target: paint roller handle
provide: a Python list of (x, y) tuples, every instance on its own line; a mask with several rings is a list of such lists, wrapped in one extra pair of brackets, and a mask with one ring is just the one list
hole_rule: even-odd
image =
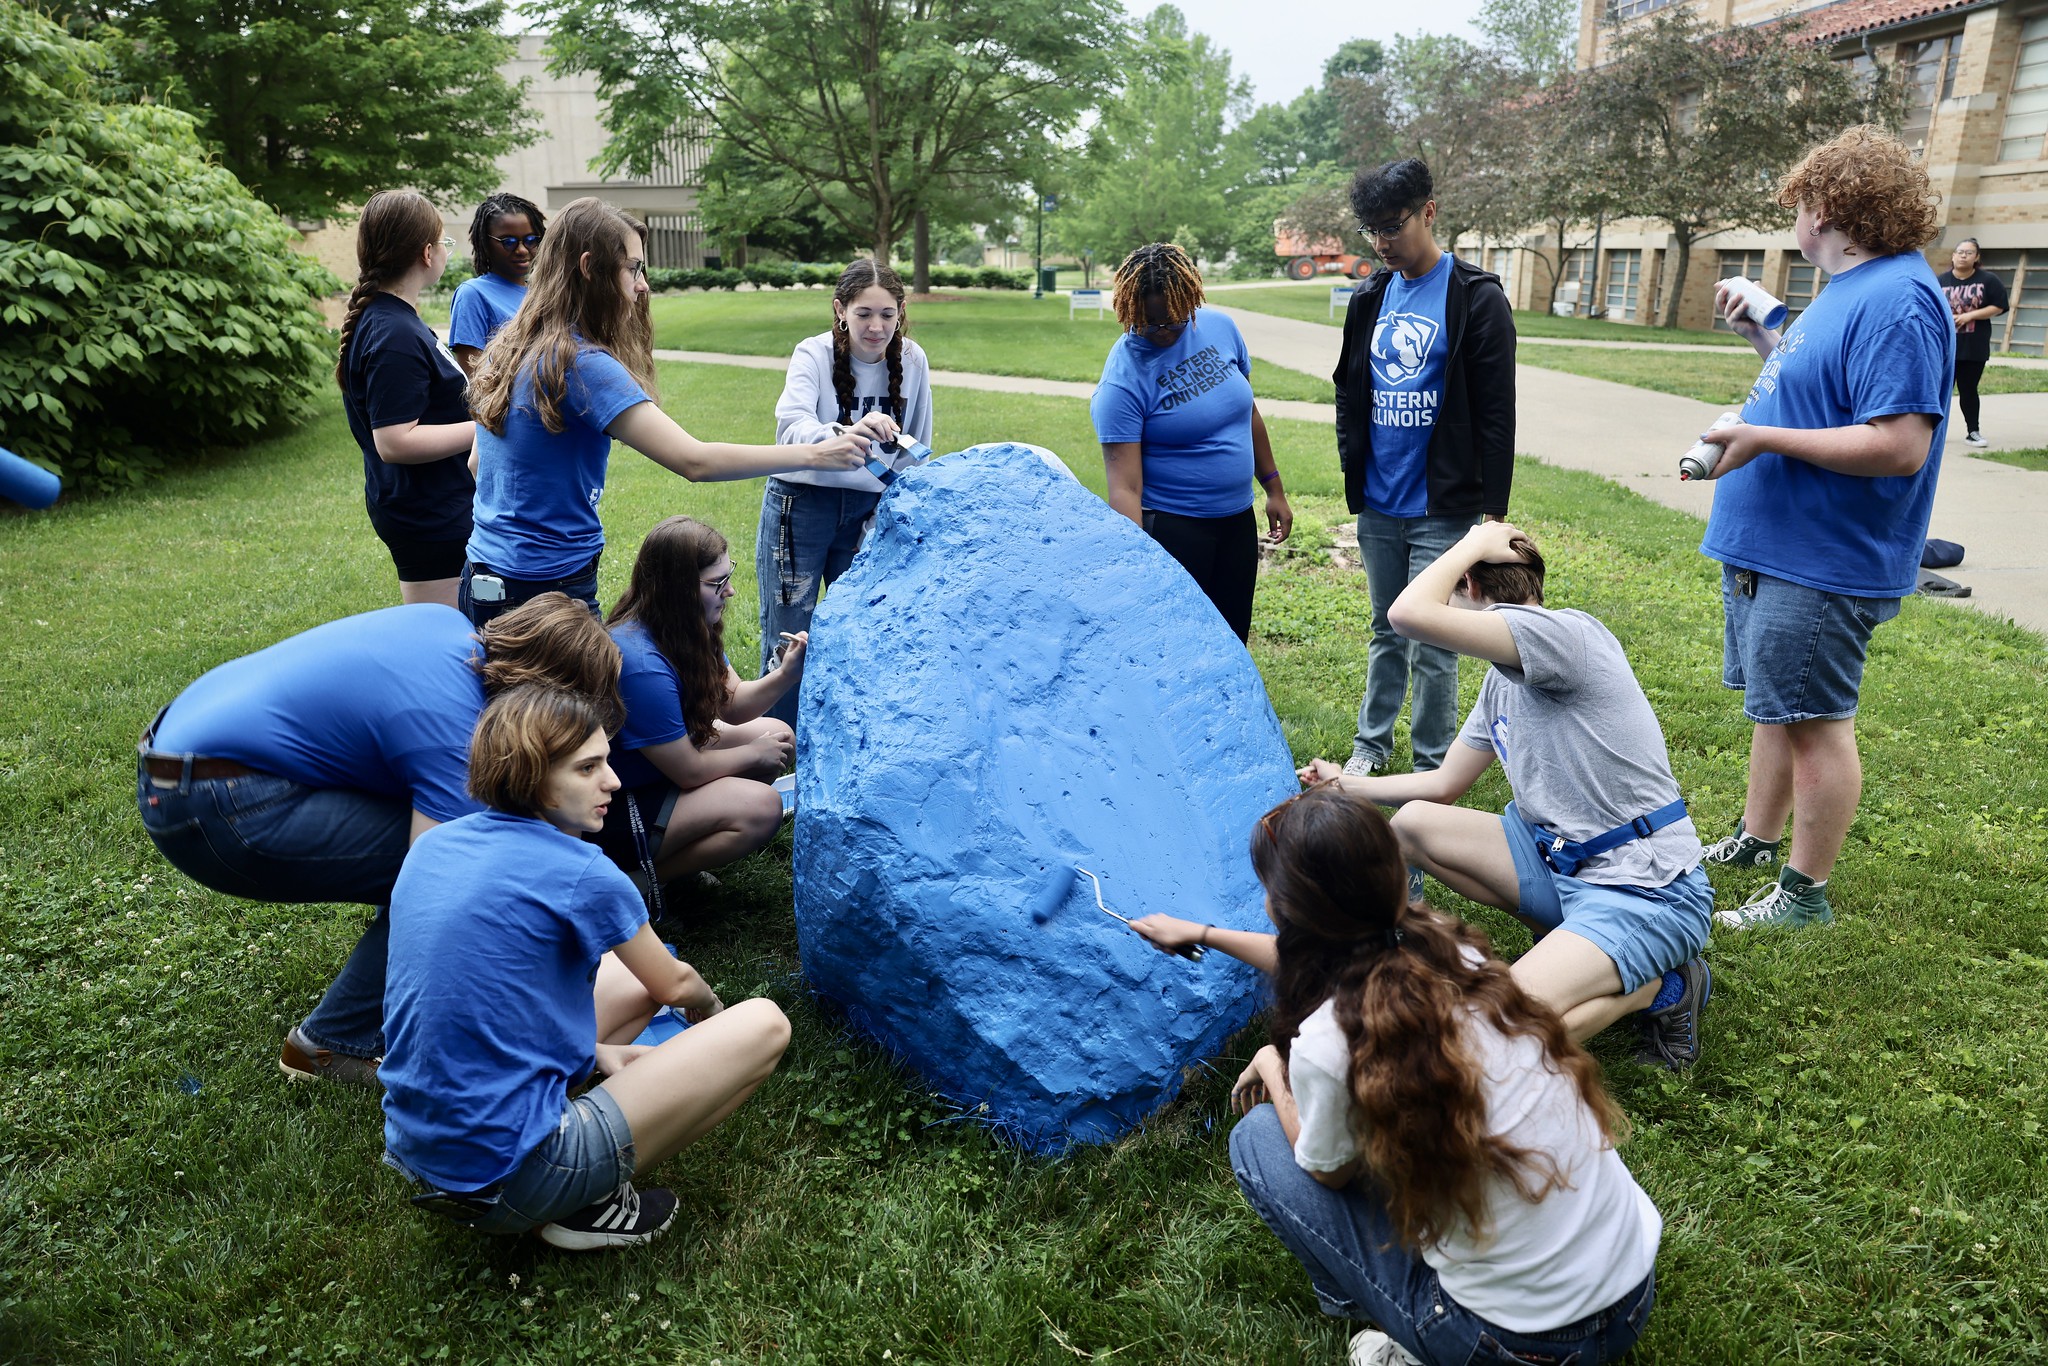
[(1209, 934), (1214, 930), (1214, 926), (1156, 913), (1127, 922), (1132, 929), (1159, 950), (1199, 962), (1205, 951)]

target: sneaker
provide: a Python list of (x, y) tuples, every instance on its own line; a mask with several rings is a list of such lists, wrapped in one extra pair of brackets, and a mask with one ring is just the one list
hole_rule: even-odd
[(1683, 989), (1678, 1000), (1660, 1010), (1645, 1010), (1639, 1018), (1645, 1045), (1635, 1055), (1640, 1065), (1663, 1067), (1675, 1072), (1686, 1070), (1698, 1060), (1700, 1049), (1700, 1017), (1711, 996), (1712, 974), (1702, 957), (1695, 956), (1677, 969), (1683, 982)]
[(302, 1082), (324, 1079), (369, 1089), (382, 1089), (377, 1073), (382, 1058), (363, 1058), (334, 1052), (316, 1045), (295, 1026), (286, 1035), (278, 1061), (281, 1070), (288, 1080)]
[(677, 1211), (679, 1200), (668, 1189), (654, 1188), (639, 1192), (629, 1181), (607, 1198), (561, 1219), (543, 1225), (538, 1232), (542, 1240), (555, 1247), (570, 1250), (599, 1250), (645, 1244), (668, 1229)]
[(1748, 834), (1739, 820), (1735, 833), (1708, 847), (1702, 855), (1705, 863), (1748, 867), (1767, 867), (1777, 861), (1782, 841), (1765, 841)]
[(1744, 930), (1763, 927), (1797, 928), (1832, 923), (1832, 911), (1825, 895), (1825, 883), (1808, 883), (1794, 888), (1780, 881), (1761, 889), (1744, 904), (1734, 909), (1715, 912), (1713, 918), (1716, 926), (1734, 930)]
[(1343, 765), (1342, 772), (1344, 776), (1369, 777), (1383, 770), (1387, 763), (1386, 758), (1354, 753)]
[(1966, 444), (1975, 447), (1988, 447), (1988, 442), (1980, 431), (1971, 430), (1967, 433), (1964, 439)]
[(1349, 1366), (1422, 1366), (1420, 1360), (1387, 1335), (1375, 1329), (1366, 1329), (1352, 1337), (1348, 1355)]

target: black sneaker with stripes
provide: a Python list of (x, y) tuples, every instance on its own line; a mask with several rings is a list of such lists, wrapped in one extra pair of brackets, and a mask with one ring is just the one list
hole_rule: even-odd
[(638, 1192), (629, 1181), (607, 1198), (539, 1228), (539, 1236), (550, 1245), (568, 1250), (597, 1250), (645, 1244), (668, 1229), (678, 1208), (678, 1199), (668, 1189), (654, 1188)]

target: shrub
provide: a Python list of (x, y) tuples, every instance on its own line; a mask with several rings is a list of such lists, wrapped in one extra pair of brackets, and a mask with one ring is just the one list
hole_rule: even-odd
[(13, 74), (0, 84), (0, 443), (86, 488), (101, 490), (142, 481), (169, 454), (246, 439), (301, 411), (333, 360), (333, 342), (312, 300), (341, 286), (331, 273), (297, 252), (286, 224), (210, 158), (190, 116), (161, 106), (109, 102), (98, 90), (116, 80), (104, 48), (73, 37), (23, 4), (0, 3), (0, 62)]
[(992, 267), (983, 267), (975, 271), (976, 283), (985, 288), (1023, 290), (1031, 288), (1030, 272), (1021, 270), (1008, 270)]
[(785, 264), (765, 264), (745, 266), (743, 273), (748, 282), (763, 288), (791, 288), (798, 283), (797, 271), (793, 266)]

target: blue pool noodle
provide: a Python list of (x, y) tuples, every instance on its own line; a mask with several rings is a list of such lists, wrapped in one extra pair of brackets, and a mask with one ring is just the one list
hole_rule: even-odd
[(57, 476), (4, 449), (0, 449), (0, 495), (32, 509), (48, 508), (58, 499), (62, 485)]

